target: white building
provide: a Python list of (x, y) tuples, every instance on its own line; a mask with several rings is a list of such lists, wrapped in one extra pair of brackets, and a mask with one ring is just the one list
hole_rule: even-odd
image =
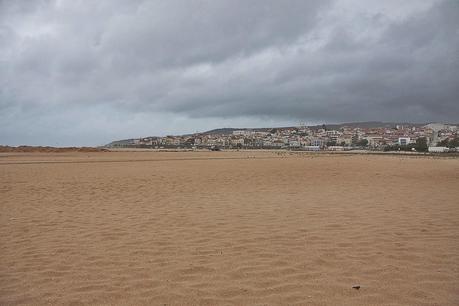
[(343, 151), (345, 150), (344, 146), (329, 146), (326, 148), (330, 151)]
[(312, 139), (310, 143), (311, 143), (311, 146), (315, 146), (313, 147), (317, 146), (319, 147), (324, 145), (324, 140), (319, 138), (315, 138), (317, 139)]
[(290, 141), (289, 144), (290, 147), (300, 147), (300, 142), (298, 141)]
[(399, 137), (398, 140), (398, 144), (401, 146), (405, 146), (409, 144), (411, 139), (409, 138), (411, 137)]
[(446, 147), (428, 147), (428, 152), (437, 153), (442, 153), (447, 152), (450, 150)]

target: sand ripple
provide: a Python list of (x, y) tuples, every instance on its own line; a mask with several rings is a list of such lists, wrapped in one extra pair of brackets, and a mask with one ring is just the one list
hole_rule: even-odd
[[(218, 153), (216, 160), (214, 153), (98, 153), (65, 156), (15, 157), (10, 161), (28, 164), (0, 164), (0, 305), (86, 304), (234, 305), (459, 305), (459, 160), (376, 156), (277, 155), (273, 153)], [(141, 162), (105, 163), (70, 163), (83, 160), (145, 160)], [(66, 163), (33, 163), (34, 160), (49, 161), (55, 159)], [(360, 291), (350, 288), (356, 284), (362, 285)], [(150, 157), (162, 161), (149, 162)]]

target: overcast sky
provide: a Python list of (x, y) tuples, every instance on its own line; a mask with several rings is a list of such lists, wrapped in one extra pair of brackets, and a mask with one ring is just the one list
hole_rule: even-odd
[(0, 144), (17, 145), (21, 144), (66, 146), (101, 145), (116, 139), (195, 132), (220, 127), (253, 127), (361, 121), (459, 122), (459, 0), (339, 0), (333, 1), (317, 0), (222, 0), (195, 1), (191, 0), (130, 0), (64, 1), (0, 0)]

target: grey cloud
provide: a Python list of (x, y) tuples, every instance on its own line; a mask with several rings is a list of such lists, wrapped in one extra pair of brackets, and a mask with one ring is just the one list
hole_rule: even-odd
[[(296, 54), (292, 52), (290, 57), (281, 57), (278, 64), (270, 67), (271, 73), (281, 73), (284, 83), (278, 81), (258, 86), (250, 86), (258, 90), (255, 96), (246, 95), (239, 102), (227, 103), (228, 109), (210, 110), (210, 115), (218, 115), (226, 111), (233, 115), (245, 113), (254, 114), (266, 114), (299, 118), (318, 118), (337, 121), (356, 120), (399, 120), (428, 121), (432, 120), (457, 121), (459, 116), (458, 90), (459, 86), (459, 71), (458, 6), (457, 2), (443, 2), (433, 6), (429, 11), (394, 24), (388, 24), (385, 30), (375, 39), (357, 39), (344, 28), (336, 29), (322, 48), (306, 54)], [(239, 91), (244, 91), (245, 83), (241, 83)], [(284, 70), (287, 65), (290, 69)]]

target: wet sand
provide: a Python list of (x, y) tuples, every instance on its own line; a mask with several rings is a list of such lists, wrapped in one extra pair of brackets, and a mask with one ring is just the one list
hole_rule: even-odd
[(126, 152), (70, 153), (0, 153), (0, 305), (86, 304), (159, 305), (459, 305), (459, 159), (363, 155), (289, 154), (270, 152), (196, 152), (170, 153)]

